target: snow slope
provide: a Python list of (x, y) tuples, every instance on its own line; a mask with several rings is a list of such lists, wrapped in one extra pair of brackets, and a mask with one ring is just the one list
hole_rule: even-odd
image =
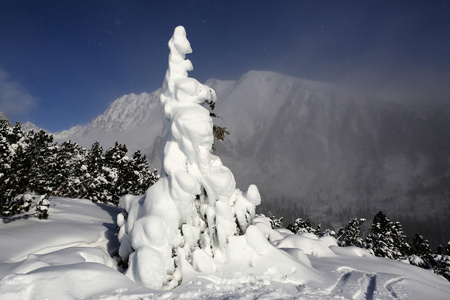
[[(157, 291), (141, 287), (117, 270), (115, 260), (109, 256), (117, 251), (116, 216), (119, 212), (116, 207), (95, 204), (87, 200), (60, 198), (51, 198), (50, 216), (48, 220), (39, 220), (22, 216), (5, 219), (0, 224), (0, 299), (58, 299), (244, 299), (447, 299), (450, 294), (450, 283), (430, 271), (398, 262), (372, 256), (362, 249), (350, 247), (344, 248), (336, 246), (333, 239), (329, 237), (318, 239), (308, 234), (294, 235), (282, 229), (276, 231), (269, 229), (266, 218), (257, 218), (252, 230), (256, 234), (263, 233), (270, 241), (270, 245), (258, 239), (249, 240), (244, 248), (235, 248), (228, 251), (242, 251), (241, 261), (223, 267), (215, 273), (198, 273), (172, 291)], [(232, 242), (230, 247), (246, 244)], [(296, 270), (296, 266), (302, 266), (302, 273)]]
[[(236, 81), (208, 80), (207, 84), (215, 89), (219, 100), (215, 111), (221, 118), (214, 120), (216, 124), (227, 127), (231, 134), (216, 146), (223, 163), (230, 168), (239, 183), (245, 186), (253, 183), (257, 185), (265, 200), (261, 208), (263, 212), (283, 216), (290, 221), (296, 217), (309, 217), (314, 221), (321, 222), (330, 221), (325, 226), (339, 226), (353, 217), (363, 217), (371, 219), (376, 212), (383, 210), (393, 219), (401, 221), (409, 235), (419, 232), (435, 242), (446, 243), (450, 237), (446, 229), (450, 226), (449, 178), (450, 170), (450, 120), (448, 110), (417, 107), (386, 101), (343, 90), (330, 84), (285, 76), (274, 72), (250, 71)], [(85, 126), (74, 127), (68, 131), (55, 134), (57, 140), (71, 139), (88, 148), (96, 139), (106, 148), (118, 141), (127, 145), (130, 151), (138, 149), (148, 157), (151, 167), (159, 169), (159, 157), (161, 125), (158, 100), (160, 90), (151, 94), (127, 95), (113, 102), (106, 112)], [(436, 225), (434, 230), (424, 224), (431, 221)]]

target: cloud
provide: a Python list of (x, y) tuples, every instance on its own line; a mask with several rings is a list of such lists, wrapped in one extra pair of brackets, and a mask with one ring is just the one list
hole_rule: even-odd
[(20, 83), (10, 80), (10, 76), (7, 72), (0, 68), (0, 110), (10, 115), (25, 115), (36, 105), (37, 99), (26, 90)]

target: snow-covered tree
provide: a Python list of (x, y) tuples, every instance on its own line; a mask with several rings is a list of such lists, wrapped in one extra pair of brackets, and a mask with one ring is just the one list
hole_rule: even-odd
[(438, 249), (438, 253), (433, 255), (433, 264), (434, 272), (442, 276), (448, 280), (450, 281), (450, 241), (444, 246), (441, 245)]
[(26, 192), (35, 192), (39, 194), (47, 194), (51, 193), (53, 186), (52, 182), (54, 179), (54, 170), (51, 162), (54, 158), (54, 155), (56, 148), (53, 142), (53, 136), (42, 130), (38, 132), (31, 131), (27, 133), (27, 146), (23, 153), (22, 162), (24, 167), (23, 171), (27, 173), (29, 180), (26, 188)]
[(442, 245), (442, 244), (438, 246), (437, 253), (437, 254), (446, 255), (450, 255), (450, 240), (446, 245)]
[(348, 223), (345, 227), (340, 228), (336, 236), (336, 239), (339, 246), (350, 246), (363, 247), (364, 243), (364, 239), (361, 236), (360, 228), (367, 219), (361, 218), (355, 218)]
[(222, 165), (220, 158), (211, 153), (214, 138), (213, 131), (213, 123), (209, 112), (202, 104), (216, 102), (215, 91), (193, 78), (188, 77), (188, 71), (194, 70), (191, 61), (184, 57), (192, 51), (184, 27), (178, 26), (168, 44), (170, 51), (167, 71), (164, 80), (160, 102), (162, 106), (163, 121), (162, 142), (160, 155), (162, 166), (160, 179), (149, 188), (145, 196), (126, 196), (120, 199), (120, 205), (127, 213), (118, 216), (120, 248), (119, 252), (123, 260), (130, 262), (126, 275), (149, 288), (172, 288), (178, 285), (184, 276), (197, 270), (213, 269), (212, 260), (223, 259), (228, 241), (230, 237), (244, 233), (255, 215), (255, 206), (260, 203), (260, 196), (257, 188), (252, 184), (246, 192), (238, 191), (233, 175), (229, 169)]
[(0, 120), (0, 184), (0, 204), (4, 204), (13, 186), (11, 182), (11, 177), (13, 173), (11, 166), (12, 158), (15, 153), (15, 149), (20, 138), (15, 136), (8, 120)]
[(84, 178), (82, 178), (82, 182), (85, 190), (83, 197), (97, 202), (107, 202), (111, 200), (107, 192), (108, 188), (110, 188), (108, 179), (107, 178), (109, 169), (105, 168), (105, 159), (103, 151), (103, 147), (97, 142), (92, 144), (87, 155), (87, 171)]
[(393, 222), (389, 220), (384, 212), (380, 210), (374, 217), (372, 225), (366, 238), (366, 244), (369, 249), (373, 251), (376, 256), (386, 257), (392, 259), (399, 259), (407, 256), (410, 251), (410, 247), (406, 240), (401, 224), (398, 222)]
[(430, 247), (429, 241), (425, 239), (422, 235), (416, 233), (412, 242), (410, 250), (410, 254), (407, 258), (411, 264), (424, 268), (430, 268), (433, 264), (433, 260), (432, 251)]
[(275, 216), (271, 216), (273, 217), (270, 217), (270, 222), (272, 230), (273, 229), (277, 229), (282, 228), (282, 223), (284, 218), (283, 217), (277, 218)]
[(159, 179), (159, 175), (157, 170), (150, 171), (148, 165), (147, 161), (146, 156), (141, 154), (140, 150), (136, 150), (133, 154), (131, 159), (129, 162), (127, 174), (125, 179), (123, 180), (124, 184), (124, 192), (131, 194), (144, 194), (148, 188), (152, 185)]
[(299, 233), (306, 233), (304, 232), (312, 233), (316, 235), (320, 235), (321, 229), (321, 225), (319, 224), (317, 228), (313, 228), (311, 224), (310, 220), (306, 220), (306, 221), (301, 218), (297, 218), (294, 222), (293, 224), (289, 224), (286, 228), (292, 232), (296, 234)]
[(64, 197), (79, 198), (83, 198), (84, 189), (82, 183), (83, 178), (86, 178), (87, 170), (87, 150), (77, 144), (70, 141), (65, 141), (58, 147), (53, 168), (54, 168), (55, 178), (54, 177), (55, 188), (52, 193), (52, 195)]

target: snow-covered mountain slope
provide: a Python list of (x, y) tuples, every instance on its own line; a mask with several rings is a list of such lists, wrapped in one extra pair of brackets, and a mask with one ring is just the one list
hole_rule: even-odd
[[(170, 291), (148, 289), (139, 285), (117, 270), (117, 264), (110, 256), (117, 252), (118, 244), (116, 230), (116, 217), (120, 210), (114, 207), (93, 203), (87, 200), (60, 198), (50, 198), (50, 214), (47, 220), (17, 216), (5, 219), (0, 225), (0, 299), (23, 300), (46, 299), (54, 300), (77, 299), (242, 299), (343, 299), (447, 299), (450, 292), (450, 282), (430, 271), (396, 261), (372, 256), (365, 250), (353, 247), (337, 247), (332, 237), (319, 238), (306, 233), (295, 235), (284, 230), (270, 230), (261, 217), (252, 230), (255, 234), (261, 230), (269, 232), (270, 241), (249, 240), (245, 248), (229, 248), (240, 256), (239, 264), (224, 265), (220, 270), (198, 271), (192, 270), (192, 278), (183, 280), (180, 286)], [(292, 263), (286, 269), (286, 262)], [(303, 284), (295, 284), (299, 279)]]
[(0, 120), (8, 120), (9, 122), (9, 119), (7, 115), (6, 114), (6, 113), (0, 111)]
[(160, 89), (150, 94), (144, 93), (138, 95), (132, 94), (124, 96), (114, 101), (104, 113), (93, 120), (85, 126), (78, 125), (62, 132), (55, 133), (54, 137), (56, 141), (72, 140), (88, 148), (97, 140), (105, 148), (113, 146), (116, 141), (127, 145), (129, 152), (133, 152), (138, 149), (145, 153), (150, 159), (153, 149), (153, 145), (159, 143), (162, 126), (159, 101)]
[(28, 132), (31, 131), (38, 132), (42, 130), (46, 131), (45, 129), (41, 128), (30, 122), (26, 122), (23, 124), (21, 124), (21, 127), (24, 132)]
[[(450, 205), (448, 200), (450, 181), (450, 120), (448, 111), (435, 109), (424, 109), (359, 95), (328, 84), (290, 77), (271, 72), (250, 71), (237, 81), (223, 81), (212, 79), (206, 83), (216, 90), (218, 97), (215, 113), (222, 117), (214, 120), (218, 125), (225, 126), (230, 133), (224, 142), (217, 143), (217, 151), (225, 165), (231, 169), (239, 186), (245, 187), (252, 183), (256, 184), (265, 200), (262, 205), (263, 211), (286, 217), (289, 221), (295, 217), (308, 215), (314, 222), (330, 222), (339, 225), (353, 217), (365, 217), (370, 219), (378, 210), (385, 210), (391, 218), (404, 222), (405, 229), (411, 233), (417, 229), (411, 227), (423, 228), (419, 232), (431, 239), (438, 239), (443, 242), (450, 238), (444, 229), (450, 226)], [(117, 141), (127, 144), (130, 151), (141, 149), (148, 157), (152, 167), (159, 168), (159, 148), (162, 125), (158, 101), (159, 90), (151, 94), (129, 95), (116, 100), (105, 113), (88, 124), (55, 135), (59, 140), (70, 139), (88, 147), (97, 139), (107, 148)], [(439, 229), (435, 230), (422, 224), (431, 219)]]

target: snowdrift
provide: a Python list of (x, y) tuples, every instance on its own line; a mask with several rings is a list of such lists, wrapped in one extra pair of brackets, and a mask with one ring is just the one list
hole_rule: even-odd
[(246, 236), (235, 237), (236, 241), (230, 243), (230, 253), (239, 253), (240, 259), (229, 265), (223, 265), (214, 271), (195, 272), (178, 287), (170, 291), (160, 291), (144, 288), (132, 281), (118, 270), (116, 261), (111, 257), (117, 253), (119, 244), (116, 235), (116, 216), (120, 211), (117, 207), (95, 204), (87, 200), (60, 198), (51, 198), (50, 215), (48, 220), (41, 220), (19, 216), (4, 220), (0, 225), (0, 298), (13, 300), (50, 299), (191, 299), (255, 298), (272, 299), (335, 299), (341, 297), (348, 299), (447, 299), (450, 294), (450, 283), (430, 271), (399, 262), (372, 256), (362, 249), (351, 247), (337, 247), (332, 237), (318, 239), (308, 234), (294, 235), (284, 229), (272, 230), (267, 218), (256, 218)]

